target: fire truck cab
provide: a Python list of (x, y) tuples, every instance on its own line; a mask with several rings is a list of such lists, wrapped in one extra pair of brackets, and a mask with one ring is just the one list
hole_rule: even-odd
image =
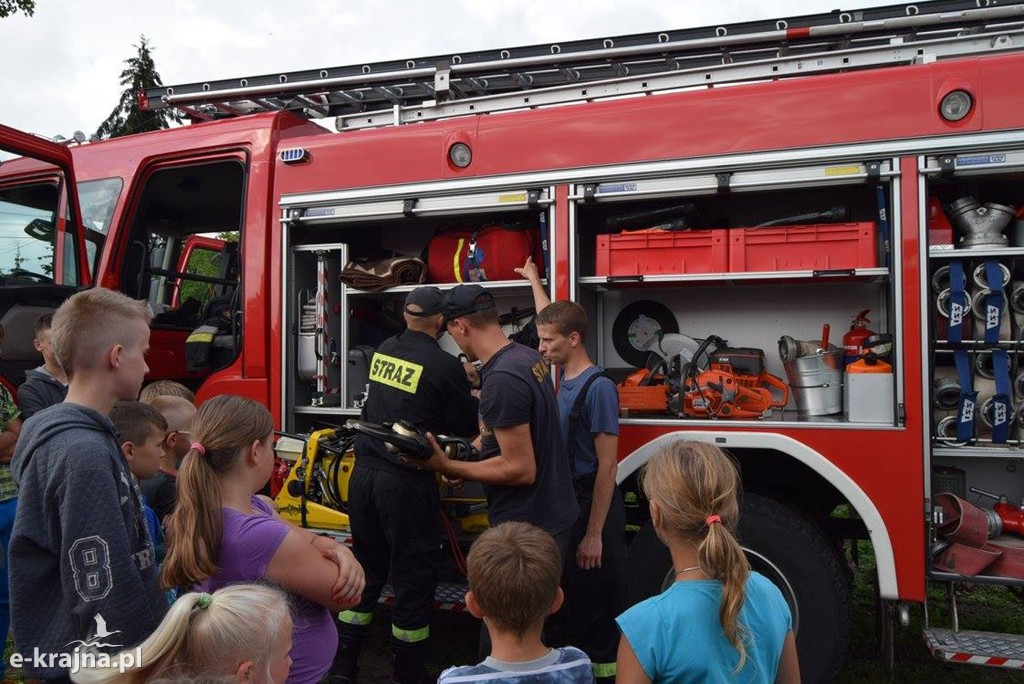
[[(501, 274), (514, 254), (481, 253), (485, 230), (527, 231), (539, 241), (549, 295), (578, 301), (589, 313), (588, 350), (621, 382), (620, 486), (630, 507), (632, 599), (650, 595), (669, 582), (670, 560), (649, 526), (635, 475), (654, 451), (676, 439), (712, 440), (737, 458), (745, 483), (740, 533), (752, 565), (779, 585), (792, 609), (805, 680), (827, 681), (843, 659), (850, 637), (850, 563), (861, 539), (870, 542), (885, 630), (908, 617), (908, 604), (926, 603), (928, 583), (984, 582), (1024, 587), (1021, 563), (1024, 370), (1018, 363), (1024, 308), (1024, 119), (1017, 82), (1024, 71), (1024, 6), (943, 0), (805, 17), (174, 86), (147, 92), (150, 107), (174, 107), (193, 118), (194, 126), (71, 147), (86, 219), (77, 248), (84, 279), (146, 299), (154, 305), (153, 377), (174, 377), (198, 386), (200, 400), (230, 391), (268, 403), (283, 431), (302, 436), (283, 496), (301, 523), (344, 531), (345, 455), (317, 462), (317, 447), (360, 412), (372, 347), (394, 332), (403, 297), (419, 283), (389, 272), (371, 285), (354, 286), (351, 268), (437, 262), (438, 234), (461, 238), (441, 287), (477, 279), (494, 293), (512, 331), (533, 302), (527, 281)], [(925, 625), (929, 648), (945, 659), (1019, 667), (1023, 636), (998, 634), (1000, 646), (958, 626)], [(226, 295), (228, 325), (211, 344), (224, 352), (203, 371), (184, 370), (184, 341)], [(229, 234), (220, 272), (191, 274), (176, 257), (195, 235)], [(478, 504), (462, 501), (447, 508), (467, 540), (480, 523)], [(839, 342), (858, 312), (868, 309), (873, 333), (844, 350)], [(0, 196), (24, 178), (0, 166)], [(193, 305), (174, 283), (195, 282)]]

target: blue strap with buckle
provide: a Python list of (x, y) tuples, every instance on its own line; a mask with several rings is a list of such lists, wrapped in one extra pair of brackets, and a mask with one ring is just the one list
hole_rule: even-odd
[(978, 393), (973, 390), (971, 370), (967, 349), (956, 349), (954, 353), (954, 360), (960, 387), (960, 393), (958, 401), (956, 432), (956, 438), (958, 442), (966, 443), (972, 440), (974, 436), (974, 417)]
[(995, 377), (996, 393), (992, 399), (992, 437), (994, 443), (1006, 443), (1009, 436), (1012, 412), (1010, 369), (1009, 357), (1006, 351), (1002, 349), (996, 349), (991, 352)]
[(985, 263), (985, 270), (989, 293), (985, 298), (984, 328), (984, 339), (987, 344), (996, 344), (999, 340), (999, 332), (1006, 301), (1003, 285), (1003, 275), (998, 259), (988, 259)]
[(949, 327), (948, 338), (951, 343), (961, 343), (964, 338), (964, 327), (967, 309), (966, 277), (962, 260), (951, 260), (950, 265)]

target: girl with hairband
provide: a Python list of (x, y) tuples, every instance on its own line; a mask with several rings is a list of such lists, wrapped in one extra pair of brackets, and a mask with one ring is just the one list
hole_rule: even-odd
[(234, 583), (270, 580), (289, 592), (294, 608), (292, 664), (288, 684), (315, 684), (329, 671), (339, 640), (332, 615), (359, 603), (365, 582), (362, 569), (347, 546), (283, 521), (268, 502), (256, 495), (268, 482), (274, 465), (272, 416), (262, 404), (240, 396), (222, 395), (203, 402), (192, 423), (192, 444), (177, 474), (177, 507), (166, 523), (167, 553), (162, 570), (163, 584), (186, 591), (212, 591)]
[[(139, 684), (157, 679), (196, 682), (251, 682), (255, 684), (285, 684), (291, 663), (289, 655), (292, 645), (292, 621), (287, 597), (278, 589), (252, 584), (235, 584), (212, 593), (188, 593), (178, 599), (152, 635), (136, 648), (110, 656), (111, 668), (89, 667), (72, 674), (70, 679), (77, 684), (105, 684), (110, 683)], [(130, 660), (133, 666), (121, 669)]]
[(666, 447), (646, 464), (639, 482), (650, 503), (651, 522), (659, 539), (668, 547), (674, 566), (674, 582), (661, 594), (638, 603), (616, 619), (622, 632), (617, 659), (617, 683), (626, 684), (690, 681), (799, 684), (800, 676), (790, 610), (778, 587), (751, 569), (734, 532), (739, 516), (737, 493), (741, 485), (735, 464), (720, 448), (707, 442), (679, 441)]

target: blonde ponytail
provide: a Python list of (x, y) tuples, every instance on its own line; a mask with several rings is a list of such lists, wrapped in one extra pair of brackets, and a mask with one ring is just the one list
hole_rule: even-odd
[[(258, 681), (269, 682), (271, 661), (274, 648), (292, 629), (288, 600), (282, 592), (269, 586), (250, 584), (239, 584), (222, 588), (212, 595), (195, 593), (184, 594), (176, 601), (153, 634), (137, 647), (142, 656), (136, 667), (122, 671), (119, 664), (124, 662), (121, 653), (110, 657), (111, 666), (84, 668), (70, 677), (77, 684), (142, 684), (157, 678), (186, 681), (216, 681), (232, 674), (244, 662), (251, 661)], [(126, 654), (136, 653), (133, 647)]]
[(749, 564), (736, 537), (731, 530), (716, 522), (707, 526), (707, 532), (697, 547), (698, 563), (707, 575), (722, 582), (722, 595), (719, 611), (719, 616), (725, 635), (740, 655), (734, 674), (742, 670), (746, 662), (745, 629), (738, 619), (745, 599), (745, 588), (749, 573)]
[(666, 530), (678, 538), (692, 541), (696, 545), (699, 567), (707, 576), (722, 582), (722, 596), (719, 611), (719, 617), (724, 633), (740, 656), (734, 674), (743, 669), (747, 659), (744, 627), (739, 621), (739, 614), (745, 599), (745, 586), (751, 569), (734, 532), (739, 517), (738, 492), (740, 488), (740, 478), (735, 464), (720, 448), (706, 442), (680, 441), (667, 446), (646, 464), (640, 478), (641, 487), (649, 500), (657, 502), (663, 516)]

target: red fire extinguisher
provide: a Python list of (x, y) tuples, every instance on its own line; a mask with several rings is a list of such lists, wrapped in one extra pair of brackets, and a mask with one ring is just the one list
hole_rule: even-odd
[(862, 343), (867, 337), (877, 334), (866, 327), (870, 320), (866, 317), (870, 310), (863, 310), (856, 315), (849, 330), (843, 337), (844, 357), (844, 368), (848, 365), (858, 360), (862, 353)]

